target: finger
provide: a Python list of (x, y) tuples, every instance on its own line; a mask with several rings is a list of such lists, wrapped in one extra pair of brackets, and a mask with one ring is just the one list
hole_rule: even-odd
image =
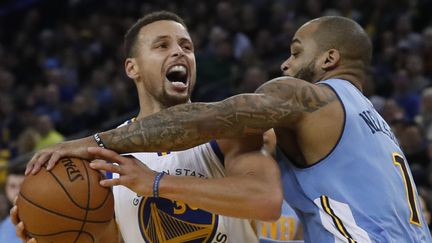
[(96, 161), (98, 162), (91, 162), (90, 165), (91, 168), (97, 170), (101, 170), (108, 171), (114, 173), (120, 174), (121, 176), (122, 172), (123, 172), (121, 167), (112, 163), (109, 163), (101, 161)]
[(16, 234), (21, 240), (25, 241), (27, 240), (27, 236), (26, 236), (23, 222), (21, 222), (16, 225)]
[(35, 165), (34, 163), (31, 171), (31, 174), (34, 175), (38, 173), (40, 171), (41, 165), (36, 162)]
[(44, 153), (39, 155), (39, 157), (34, 161), (33, 168), (31, 172), (31, 174), (35, 175), (36, 174), (40, 171), (41, 168), (46, 162), (50, 157), (52, 153), (48, 151), (47, 151)]
[(28, 243), (37, 243), (36, 239), (35, 238), (31, 238), (31, 239), (26, 242)]
[(51, 170), (60, 159), (62, 156), (63, 155), (59, 152), (54, 152), (51, 156), (47, 164), (47, 170)]
[(26, 168), (24, 174), (26, 176), (32, 171), (33, 167), (33, 163), (31, 163), (31, 160), (26, 166)]
[(25, 175), (28, 175), (32, 170), (36, 161), (39, 156), (39, 155), (37, 152), (36, 155), (35, 153), (29, 162), (28, 162), (26, 166)]
[(100, 185), (106, 187), (110, 187), (120, 185), (122, 185), (122, 181), (118, 178), (113, 178), (115, 179), (104, 179), (100, 181)]
[(106, 149), (98, 147), (89, 147), (87, 150), (89, 153), (97, 158), (112, 162), (118, 163), (119, 164), (123, 164), (125, 160), (124, 161), (124, 157), (123, 157), (117, 153), (111, 150)]
[(19, 223), (18, 211), (18, 207), (17, 206), (13, 206), (10, 211), (10, 217), (13, 224), (16, 225)]

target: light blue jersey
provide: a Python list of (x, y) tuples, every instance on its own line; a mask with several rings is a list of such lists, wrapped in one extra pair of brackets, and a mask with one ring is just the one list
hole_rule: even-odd
[(16, 231), (15, 226), (12, 222), (10, 216), (9, 216), (0, 222), (0, 243), (20, 243), (22, 242), (16, 234)]
[(389, 126), (377, 112), (367, 98), (355, 87), (350, 83), (344, 80), (331, 79), (319, 83), (328, 85), (335, 91), (343, 105), (345, 116), (344, 128), (337, 144), (328, 156), (312, 166), (304, 168), (295, 167), (279, 149), (277, 155), (281, 170), (284, 189), (285, 199), (296, 211), (303, 223), (305, 242), (317, 242), (321, 243), (334, 242), (362, 243), (377, 242), (411, 243), (432, 242), (430, 234), (422, 214), (417, 193), (408, 165), (395, 137)]

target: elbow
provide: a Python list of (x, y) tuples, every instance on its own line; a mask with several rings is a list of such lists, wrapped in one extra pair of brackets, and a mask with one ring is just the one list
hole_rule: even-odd
[(268, 204), (267, 203), (267, 207), (270, 209), (262, 220), (265, 221), (276, 221), (280, 218), (281, 214), (281, 209), (283, 201), (283, 196), (281, 192), (279, 195), (275, 195), (273, 194), (272, 198)]
[(256, 217), (258, 220), (271, 222), (276, 221), (280, 218), (281, 214), (281, 209), (283, 201), (283, 195), (282, 190), (269, 190), (269, 192), (265, 196), (261, 198), (260, 202), (258, 203), (256, 212), (260, 214)]

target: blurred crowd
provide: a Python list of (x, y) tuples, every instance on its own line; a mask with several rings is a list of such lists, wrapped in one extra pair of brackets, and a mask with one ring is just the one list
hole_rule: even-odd
[(280, 75), (280, 64), (290, 55), (289, 48), (291, 38), (297, 28), (308, 20), (325, 15), (341, 15), (354, 19), (366, 29), (374, 43), (374, 58), (364, 92), (387, 121), (393, 127), (412, 169), (414, 178), (426, 203), (432, 206), (432, 96), (432, 1), (426, 0), (328, 0), (208, 0), (204, 1), (184, 0), (160, 0), (150, 1), (128, 0), (70, 0), (66, 1), (42, 0), (1, 1), (0, 8), (0, 182), (5, 181), (6, 166), (26, 162), (18, 159), (48, 145), (62, 141), (66, 138), (88, 135), (96, 130), (102, 130), (117, 126), (119, 117), (132, 115), (138, 108), (137, 96), (132, 81), (127, 79), (123, 70), (123, 34), (140, 17), (152, 11), (164, 9), (175, 12), (185, 19), (195, 45), (197, 64), (197, 82), (192, 101), (216, 101), (240, 92), (252, 92), (265, 81)]

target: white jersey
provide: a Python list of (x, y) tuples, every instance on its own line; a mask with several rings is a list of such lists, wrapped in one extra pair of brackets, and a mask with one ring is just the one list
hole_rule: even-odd
[[(251, 220), (240, 219), (213, 214), (178, 201), (163, 198), (143, 197), (138, 195), (124, 186), (115, 186), (113, 190), (115, 201), (115, 216), (125, 243), (156, 242), (220, 242), (249, 243), (258, 242), (258, 238), (253, 228)], [(163, 171), (170, 175), (181, 176), (193, 176), (203, 178), (219, 178), (225, 176), (223, 157), (216, 142), (212, 141), (187, 150), (181, 151), (158, 153), (134, 153), (130, 154), (145, 164), (151, 169), (159, 172)], [(119, 174), (113, 174), (114, 179)]]

